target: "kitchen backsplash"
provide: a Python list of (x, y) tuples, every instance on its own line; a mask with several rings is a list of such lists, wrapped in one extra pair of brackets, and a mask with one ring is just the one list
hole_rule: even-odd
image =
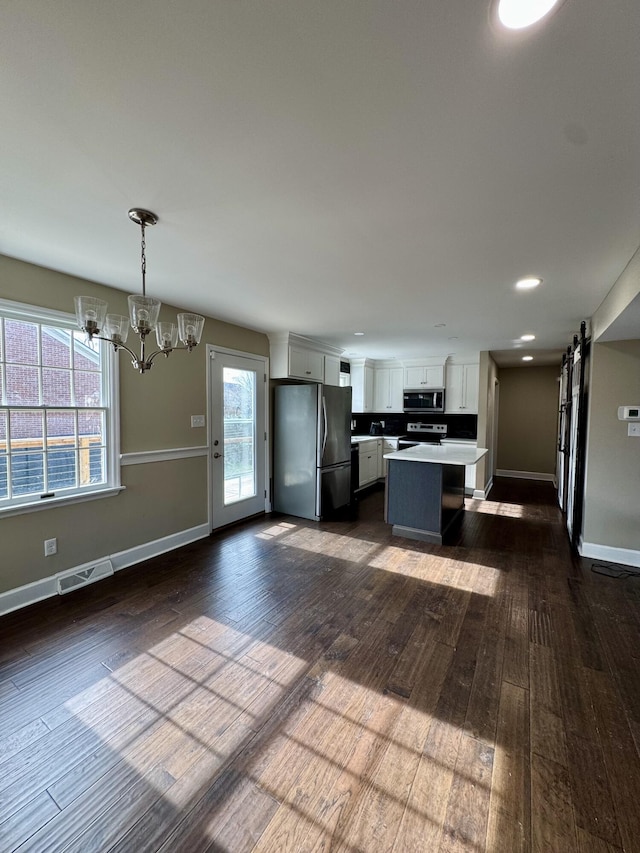
[(419, 421), (438, 424), (447, 424), (447, 437), (476, 439), (477, 435), (477, 415), (417, 414), (398, 414), (390, 415), (372, 413), (352, 415), (352, 435), (368, 435), (372, 421), (384, 423), (383, 434), (392, 435), (405, 435), (407, 423)]

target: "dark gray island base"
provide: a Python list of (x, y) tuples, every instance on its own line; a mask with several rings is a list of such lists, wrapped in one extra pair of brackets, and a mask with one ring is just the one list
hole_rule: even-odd
[(443, 539), (452, 526), (461, 519), (464, 509), (464, 489), (465, 469), (462, 465), (388, 459), (387, 478), (385, 499), (386, 521), (393, 525), (392, 534), (442, 545)]

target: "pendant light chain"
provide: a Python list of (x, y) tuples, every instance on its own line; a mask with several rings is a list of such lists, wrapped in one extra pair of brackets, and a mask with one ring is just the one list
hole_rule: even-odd
[(144, 297), (146, 294), (146, 250), (145, 227), (145, 223), (143, 219), (140, 223), (141, 229), (141, 262), (142, 284), (142, 293)]

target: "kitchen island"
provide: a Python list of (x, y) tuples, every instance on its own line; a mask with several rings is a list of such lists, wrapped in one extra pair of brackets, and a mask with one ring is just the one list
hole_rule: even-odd
[(419, 445), (384, 455), (388, 465), (385, 494), (385, 520), (393, 525), (392, 534), (442, 545), (448, 531), (460, 518), (464, 510), (464, 496), (465, 466), (476, 464), (489, 450), (461, 445)]

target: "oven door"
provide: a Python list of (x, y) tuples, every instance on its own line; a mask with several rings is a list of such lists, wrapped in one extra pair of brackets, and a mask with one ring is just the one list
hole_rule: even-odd
[(424, 412), (437, 413), (444, 412), (444, 389), (432, 389), (430, 390), (405, 390), (403, 396), (403, 408), (405, 413), (426, 413)]

